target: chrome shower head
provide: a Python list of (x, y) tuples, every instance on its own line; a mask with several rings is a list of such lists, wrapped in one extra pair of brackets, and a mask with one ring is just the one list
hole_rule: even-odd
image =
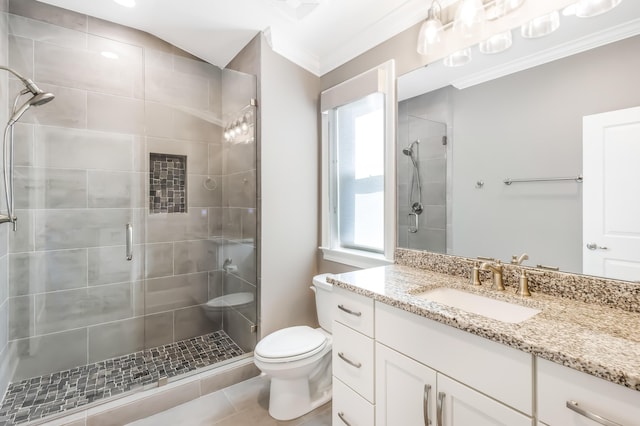
[(56, 97), (51, 93), (47, 93), (40, 91), (28, 100), (19, 108), (15, 111), (9, 120), (8, 124), (11, 125), (18, 121), (23, 114), (32, 106), (38, 106), (43, 105), (49, 102)]
[(414, 153), (413, 149), (414, 145), (418, 144), (421, 142), (418, 140), (413, 141), (408, 147), (403, 148), (402, 153), (405, 155), (412, 157)]

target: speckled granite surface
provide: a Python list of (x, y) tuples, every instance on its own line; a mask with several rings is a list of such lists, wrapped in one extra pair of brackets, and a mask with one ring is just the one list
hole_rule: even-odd
[[(529, 297), (516, 296), (512, 287), (504, 291), (492, 290), (488, 284), (478, 287), (470, 286), (468, 278), (396, 264), (389, 266), (374, 268), (330, 276), (327, 280), (335, 285), (384, 303), (512, 347), (635, 390), (640, 391), (640, 314), (599, 304), (588, 303), (538, 292)], [(464, 311), (418, 297), (420, 293), (440, 287), (454, 288), (538, 309), (542, 312), (529, 319), (517, 324), (506, 323)]]
[[(568, 299), (598, 304), (634, 312), (640, 313), (640, 283), (625, 281), (561, 272), (504, 264), (504, 270), (503, 277), (505, 286), (517, 287), (521, 269), (526, 269), (531, 273), (529, 279), (529, 287), (531, 291)], [(472, 265), (476, 259), (405, 249), (395, 249), (395, 263), (399, 264), (465, 278), (469, 278)], [(484, 282), (490, 282), (490, 274), (487, 272), (480, 272)]]

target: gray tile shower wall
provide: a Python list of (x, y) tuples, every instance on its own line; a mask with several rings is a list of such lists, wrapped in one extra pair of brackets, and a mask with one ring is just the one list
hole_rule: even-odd
[[(20, 70), (57, 96), (46, 108), (32, 108), (16, 127), (16, 204), (19, 220), (17, 234), (0, 227), (0, 331), (1, 360), (0, 381), (3, 390), (7, 380), (18, 380), (105, 359), (213, 332), (223, 328), (223, 315), (211, 321), (201, 306), (213, 297), (236, 288), (225, 284), (220, 262), (227, 254), (240, 264), (236, 275), (255, 295), (255, 160), (243, 158), (250, 146), (225, 154), (222, 141), (222, 71), (148, 34), (30, 0), (10, 0), (8, 13), (0, 13), (0, 62)], [(151, 152), (187, 158), (186, 212), (149, 214), (149, 159)], [(128, 222), (134, 225), (133, 262), (125, 261), (125, 226)], [(16, 93), (20, 82), (2, 75), (2, 93)], [(239, 192), (228, 206), (223, 203), (223, 191), (232, 187)], [(15, 373), (9, 378), (4, 365), (16, 364)], [(0, 110), (6, 120), (8, 110), (5, 103)], [(256, 322), (247, 312), (241, 319)], [(222, 164), (226, 161), (233, 165), (228, 172)], [(227, 251), (227, 239), (234, 247)]]

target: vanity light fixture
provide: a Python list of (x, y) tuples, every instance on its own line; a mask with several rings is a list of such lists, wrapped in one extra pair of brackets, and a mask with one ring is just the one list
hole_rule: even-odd
[(560, 20), (558, 10), (551, 13), (541, 16), (530, 21), (521, 27), (521, 34), (523, 38), (539, 38), (550, 34), (558, 29), (560, 24)]
[(432, 4), (428, 10), (428, 14), (427, 18), (420, 28), (417, 46), (417, 53), (424, 55), (428, 52), (430, 47), (435, 45), (441, 41), (441, 37), (440, 37), (443, 27), (441, 20), (441, 8), (440, 4), (437, 0), (433, 0)]
[(131, 8), (135, 7), (136, 3), (135, 0), (114, 0), (114, 2), (122, 6), (126, 7)]
[(454, 32), (458, 32), (464, 37), (472, 37), (480, 31), (482, 25), (486, 19), (484, 5), (482, 0), (463, 0), (456, 12), (453, 27)]
[(614, 8), (620, 4), (622, 0), (579, 0), (576, 4), (576, 10), (575, 15), (582, 18), (597, 16), (607, 12)]

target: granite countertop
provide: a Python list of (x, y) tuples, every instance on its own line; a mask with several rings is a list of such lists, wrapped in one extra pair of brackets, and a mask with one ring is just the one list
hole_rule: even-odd
[[(535, 293), (530, 297), (522, 297), (514, 294), (513, 289), (502, 291), (491, 290), (487, 285), (471, 286), (468, 279), (397, 264), (329, 276), (328, 281), (337, 286), (371, 298), (375, 300), (483, 337), (635, 390), (640, 391), (640, 314), (599, 305)], [(516, 324), (502, 322), (421, 298), (415, 295), (440, 287), (453, 288), (537, 309), (542, 311), (531, 318)]]

